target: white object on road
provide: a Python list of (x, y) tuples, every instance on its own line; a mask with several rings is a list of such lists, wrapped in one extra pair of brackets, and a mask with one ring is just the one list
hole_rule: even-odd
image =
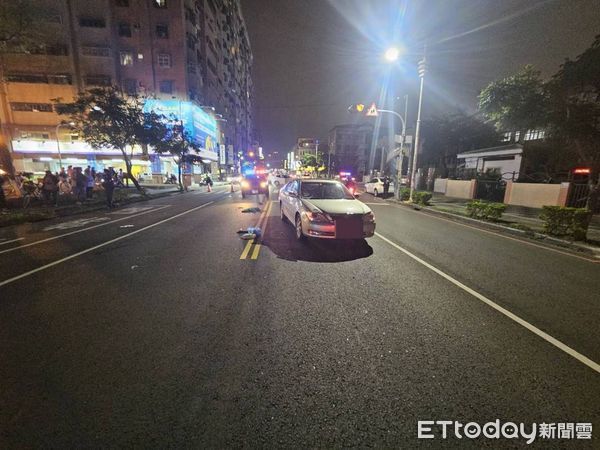
[(87, 218), (77, 219), (70, 221), (61, 223), (44, 228), (43, 231), (60, 230), (65, 230), (74, 228), (78, 228), (92, 223), (103, 222), (111, 219), (107, 217), (93, 217), (91, 218)]

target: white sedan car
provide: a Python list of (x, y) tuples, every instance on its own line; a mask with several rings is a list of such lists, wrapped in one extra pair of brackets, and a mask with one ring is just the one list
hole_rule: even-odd
[[(376, 177), (365, 183), (365, 191), (372, 194), (376, 197), (384, 193), (384, 187), (383, 178)], [(394, 183), (390, 181), (389, 193), (394, 193)]]
[(288, 220), (294, 225), (296, 233), (296, 240), (302, 240), (307, 236), (316, 238), (333, 239), (361, 239), (373, 236), (375, 231), (375, 219), (373, 213), (369, 207), (355, 198), (343, 184), (337, 181), (329, 180), (302, 180), (291, 181), (279, 191), (279, 199), (281, 219)]

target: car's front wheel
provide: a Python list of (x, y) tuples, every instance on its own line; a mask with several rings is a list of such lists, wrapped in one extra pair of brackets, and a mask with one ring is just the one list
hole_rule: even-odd
[(295, 220), (295, 225), (296, 237), (297, 241), (301, 241), (305, 239), (305, 237), (302, 231), (302, 223), (301, 218), (299, 214), (297, 214)]

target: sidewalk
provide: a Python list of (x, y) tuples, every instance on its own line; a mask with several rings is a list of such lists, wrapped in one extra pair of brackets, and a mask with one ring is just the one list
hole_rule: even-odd
[[(107, 208), (106, 207), (105, 200), (96, 196), (95, 198), (79, 203), (70, 198), (63, 200), (63, 205), (59, 200), (59, 206), (55, 207), (42, 205), (37, 205), (26, 208), (13, 208), (0, 211), (0, 227), (14, 225), (29, 222), (35, 222), (54, 218), (74, 215)], [(173, 194), (180, 191), (178, 185), (142, 185), (149, 197), (145, 197), (132, 186), (115, 190), (115, 202), (119, 205), (123, 205), (140, 201), (152, 198), (157, 198)], [(194, 186), (191, 190), (205, 189), (205, 187)]]
[[(516, 226), (522, 229), (529, 229), (536, 232), (543, 233), (543, 222), (539, 217), (541, 210), (532, 208), (528, 208), (513, 206), (509, 205), (502, 217), (497, 223), (508, 226)], [(467, 216), (466, 207), (469, 200), (463, 199), (450, 198), (435, 193), (430, 202), (433, 209), (462, 216)], [(600, 215), (594, 215), (588, 231), (588, 239), (600, 244)]]

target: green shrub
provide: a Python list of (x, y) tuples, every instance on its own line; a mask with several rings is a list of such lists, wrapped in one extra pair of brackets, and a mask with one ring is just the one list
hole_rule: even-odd
[(494, 203), (486, 202), (479, 200), (473, 200), (467, 203), (467, 214), (468, 216), (476, 219), (496, 221), (500, 219), (507, 207), (507, 205), (500, 203)]
[(556, 236), (567, 236), (577, 240), (586, 240), (587, 231), (591, 217), (591, 212), (584, 208), (578, 208), (554, 206), (543, 206), (543, 210), (539, 217), (544, 221), (544, 229), (548, 234)]
[(432, 193), (431, 192), (423, 191), (415, 191), (413, 194), (413, 199), (414, 203), (425, 206), (429, 205), (429, 201), (430, 201), (432, 197)]
[(399, 199), (402, 201), (408, 201), (410, 197), (410, 188), (404, 187), (403, 187), (399, 189)]

